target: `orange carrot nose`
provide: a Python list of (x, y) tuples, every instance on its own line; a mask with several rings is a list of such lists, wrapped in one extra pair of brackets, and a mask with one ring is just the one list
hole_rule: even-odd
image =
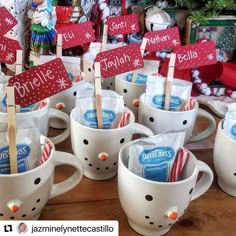
[(19, 209), (19, 207), (15, 205), (13, 205), (10, 209), (11, 212), (17, 212)]
[(136, 98), (133, 102), (133, 104), (135, 107), (139, 107), (139, 100), (137, 99)]
[(108, 158), (108, 154), (106, 153), (100, 153), (98, 156), (99, 159), (103, 161), (106, 161)]
[(60, 110), (64, 108), (65, 108), (65, 104), (63, 103), (57, 103), (56, 106), (56, 108)]
[(170, 219), (175, 220), (178, 218), (178, 213), (174, 211), (173, 212), (169, 212), (167, 215)]
[(7, 207), (8, 205), (9, 210), (12, 212), (17, 212), (20, 208), (20, 207), (22, 204), (22, 202), (18, 200), (15, 200), (8, 202)]

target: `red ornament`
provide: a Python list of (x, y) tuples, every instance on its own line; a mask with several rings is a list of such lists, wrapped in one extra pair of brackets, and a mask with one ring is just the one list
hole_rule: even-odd
[(225, 91), (225, 94), (228, 96), (230, 96), (232, 93), (233, 92), (232, 89), (227, 88)]

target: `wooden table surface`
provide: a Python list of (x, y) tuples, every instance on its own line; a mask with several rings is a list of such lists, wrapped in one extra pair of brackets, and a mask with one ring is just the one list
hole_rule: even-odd
[[(198, 143), (186, 145), (195, 155), (198, 159), (207, 163), (213, 171), (215, 176), (213, 184), (205, 194), (190, 203), (187, 211), (171, 229), (166, 235), (171, 236), (185, 236), (189, 235), (200, 236), (236, 236), (236, 198), (230, 196), (226, 194), (218, 187), (213, 166), (212, 155), (215, 133), (208, 138), (208, 139)], [(117, 185), (117, 178), (115, 177), (109, 180), (101, 181), (91, 180), (84, 176), (82, 181), (71, 191), (50, 200), (42, 212), (40, 219), (43, 220), (119, 220), (119, 236), (134, 236), (139, 235), (129, 226), (125, 215), (122, 209), (118, 198)], [(61, 181), (71, 175), (74, 171), (73, 167), (61, 166), (56, 168), (55, 182)], [(63, 151), (72, 153), (70, 139), (69, 137), (64, 143), (55, 146), (58, 151)], [(204, 120), (198, 119), (195, 131), (205, 126)], [(217, 123), (220, 119), (215, 117)], [(57, 131), (51, 130), (51, 134)]]

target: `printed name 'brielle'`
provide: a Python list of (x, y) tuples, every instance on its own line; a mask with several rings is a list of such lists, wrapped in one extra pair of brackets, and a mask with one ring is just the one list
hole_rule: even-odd
[(157, 35), (157, 36), (149, 38), (148, 42), (149, 46), (150, 44), (154, 44), (162, 42), (169, 41), (170, 39), (171, 38), (167, 35), (161, 37)]
[(110, 26), (109, 30), (112, 31), (125, 28), (127, 27), (127, 23), (123, 21), (122, 21), (119, 23), (112, 22), (111, 26)]
[(42, 73), (44, 72), (42, 71), (37, 72), (35, 77), (29, 81), (25, 82), (26, 83), (15, 82), (14, 85), (15, 89), (20, 97), (24, 97), (26, 93), (28, 93), (33, 90), (36, 88), (34, 87), (39, 87), (43, 84), (48, 83), (48, 80), (53, 80), (54, 78), (53, 72), (51, 70), (47, 70), (46, 73)]
[(188, 61), (194, 59), (198, 57), (198, 55), (196, 51), (189, 51), (185, 54), (177, 54), (177, 56), (179, 63), (181, 63), (185, 61)]
[(117, 68), (123, 64), (127, 64), (126, 63), (131, 61), (130, 57), (124, 53), (123, 53), (122, 57), (115, 56), (114, 60), (112, 61), (111, 59), (109, 62), (107, 58), (103, 59), (100, 61), (101, 65), (101, 69), (107, 71), (109, 68), (114, 67), (117, 69)]

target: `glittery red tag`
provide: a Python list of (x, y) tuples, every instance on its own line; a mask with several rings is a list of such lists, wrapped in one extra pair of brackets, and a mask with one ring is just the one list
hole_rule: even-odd
[(150, 52), (154, 52), (154, 51), (166, 49), (170, 48), (174, 48), (181, 45), (178, 27), (172, 27), (167, 29), (151, 32), (149, 32), (145, 33), (144, 38), (147, 38), (148, 40), (146, 47), (146, 50)]
[(144, 67), (144, 64), (140, 49), (140, 45), (136, 43), (121, 47), (115, 49), (109, 50), (102, 52), (98, 53), (95, 62), (100, 62), (101, 71), (101, 75), (103, 78), (107, 78), (113, 76), (130, 71), (136, 70), (140, 68)]
[(58, 29), (57, 33), (60, 34), (62, 34), (62, 45), (63, 49), (71, 48), (72, 47), (85, 44), (90, 42), (95, 41), (95, 37), (93, 27), (92, 28), (93, 24), (91, 21), (88, 21), (77, 24), (74, 24)]
[(27, 106), (42, 100), (55, 94), (65, 90), (73, 86), (63, 64), (61, 58), (56, 59), (42, 65), (40, 65), (32, 69), (25, 71), (22, 73), (11, 77), (9, 81), (9, 85), (15, 87), (15, 103), (20, 105), (23, 107)]
[(205, 42), (204, 42), (186, 45), (178, 48), (174, 51), (176, 54), (176, 68), (180, 70), (197, 67), (205, 65), (209, 65), (217, 63), (216, 53), (215, 44), (213, 40)]
[(16, 51), (22, 49), (18, 41), (2, 36), (0, 36), (0, 61), (5, 63), (8, 64), (13, 64), (16, 60)]
[(0, 30), (0, 35), (4, 35), (5, 34), (14, 27), (17, 23), (17, 21), (8, 10), (4, 7), (0, 7), (0, 26), (1, 32)]
[(114, 16), (108, 18), (106, 23), (108, 26), (108, 34), (112, 36), (115, 35), (123, 34), (127, 34), (137, 32), (139, 31), (138, 18), (139, 17), (135, 14), (129, 14), (131, 15), (118, 16), (114, 17)]

